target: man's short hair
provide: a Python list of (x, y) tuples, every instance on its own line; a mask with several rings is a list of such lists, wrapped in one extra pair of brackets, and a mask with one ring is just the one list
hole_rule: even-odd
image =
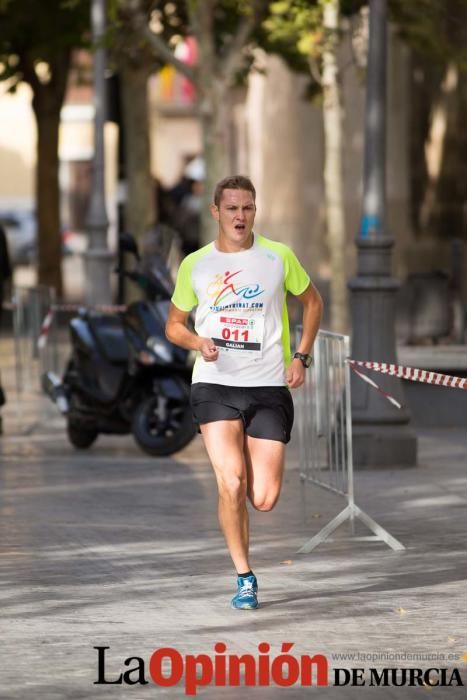
[(225, 189), (231, 189), (244, 190), (252, 192), (254, 202), (256, 198), (256, 191), (249, 177), (241, 175), (233, 175), (225, 178), (218, 182), (215, 188), (214, 197), (214, 202), (216, 206), (219, 206), (221, 200), (222, 194)]

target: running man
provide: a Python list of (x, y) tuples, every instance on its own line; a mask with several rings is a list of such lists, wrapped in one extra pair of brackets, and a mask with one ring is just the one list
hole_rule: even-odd
[[(304, 384), (306, 368), (311, 364), (310, 352), (319, 327), (322, 310), (321, 297), (290, 248), (253, 232), (256, 191), (248, 177), (231, 175), (216, 185), (211, 212), (218, 225), (218, 239), (185, 257), (179, 270), (166, 329), (167, 339), (184, 348), (196, 350), (198, 354), (193, 370), (191, 402), (216, 477), (219, 495), (218, 513), (220, 525), (237, 574), (237, 590), (231, 605), (238, 609), (254, 609), (258, 607), (258, 584), (249, 562), (249, 522), (247, 499), (259, 511), (270, 511), (278, 501), (283, 477), (285, 445), (289, 442), (294, 413), (290, 390)], [(287, 291), (297, 297), (303, 305), (303, 332), (296, 354), (291, 358), (286, 298)], [(197, 306), (194, 333), (187, 326), (188, 315)]]

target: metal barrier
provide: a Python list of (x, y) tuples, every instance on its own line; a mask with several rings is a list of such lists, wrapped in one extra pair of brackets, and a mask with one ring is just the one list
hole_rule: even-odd
[(44, 285), (30, 288), (15, 287), (13, 291), (12, 304), (15, 351), (15, 362), (16, 388), (18, 395), (27, 390), (41, 391), (40, 378), (43, 372), (56, 369), (58, 363), (57, 327), (53, 321), (49, 331), (48, 345), (39, 349), (38, 341), (43, 321), (55, 301), (55, 290)]
[[(308, 553), (325, 540), (345, 521), (350, 520), (353, 534), (355, 516), (374, 533), (374, 539), (383, 541), (394, 550), (404, 550), (404, 546), (355, 504), (352, 450), (352, 431), (350, 385), (350, 367), (346, 361), (350, 356), (350, 340), (347, 336), (320, 330), (316, 339), (313, 350), (314, 363), (307, 371), (305, 385), (297, 392), (297, 415), (300, 463), (300, 478), (344, 497), (347, 502), (345, 508), (304, 545), (299, 549), (298, 553)], [(297, 345), (301, 336), (301, 327), (296, 328)]]

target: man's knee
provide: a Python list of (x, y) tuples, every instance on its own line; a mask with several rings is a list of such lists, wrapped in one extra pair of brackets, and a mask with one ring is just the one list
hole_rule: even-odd
[(230, 504), (237, 505), (245, 502), (246, 496), (246, 479), (239, 476), (231, 476), (225, 477), (219, 480), (219, 494), (222, 499), (229, 502)]
[(271, 511), (274, 507), (278, 501), (279, 493), (274, 496), (266, 495), (260, 495), (250, 494), (249, 497), (250, 501), (255, 509), (259, 511), (266, 512)]

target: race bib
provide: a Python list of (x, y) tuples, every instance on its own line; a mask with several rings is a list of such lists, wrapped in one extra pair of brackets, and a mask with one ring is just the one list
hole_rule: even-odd
[(212, 314), (209, 324), (210, 336), (219, 350), (224, 353), (232, 353), (232, 356), (238, 357), (247, 356), (253, 359), (261, 358), (263, 347), (264, 325), (264, 314), (260, 313), (253, 314), (229, 313), (221, 313), (217, 314)]

